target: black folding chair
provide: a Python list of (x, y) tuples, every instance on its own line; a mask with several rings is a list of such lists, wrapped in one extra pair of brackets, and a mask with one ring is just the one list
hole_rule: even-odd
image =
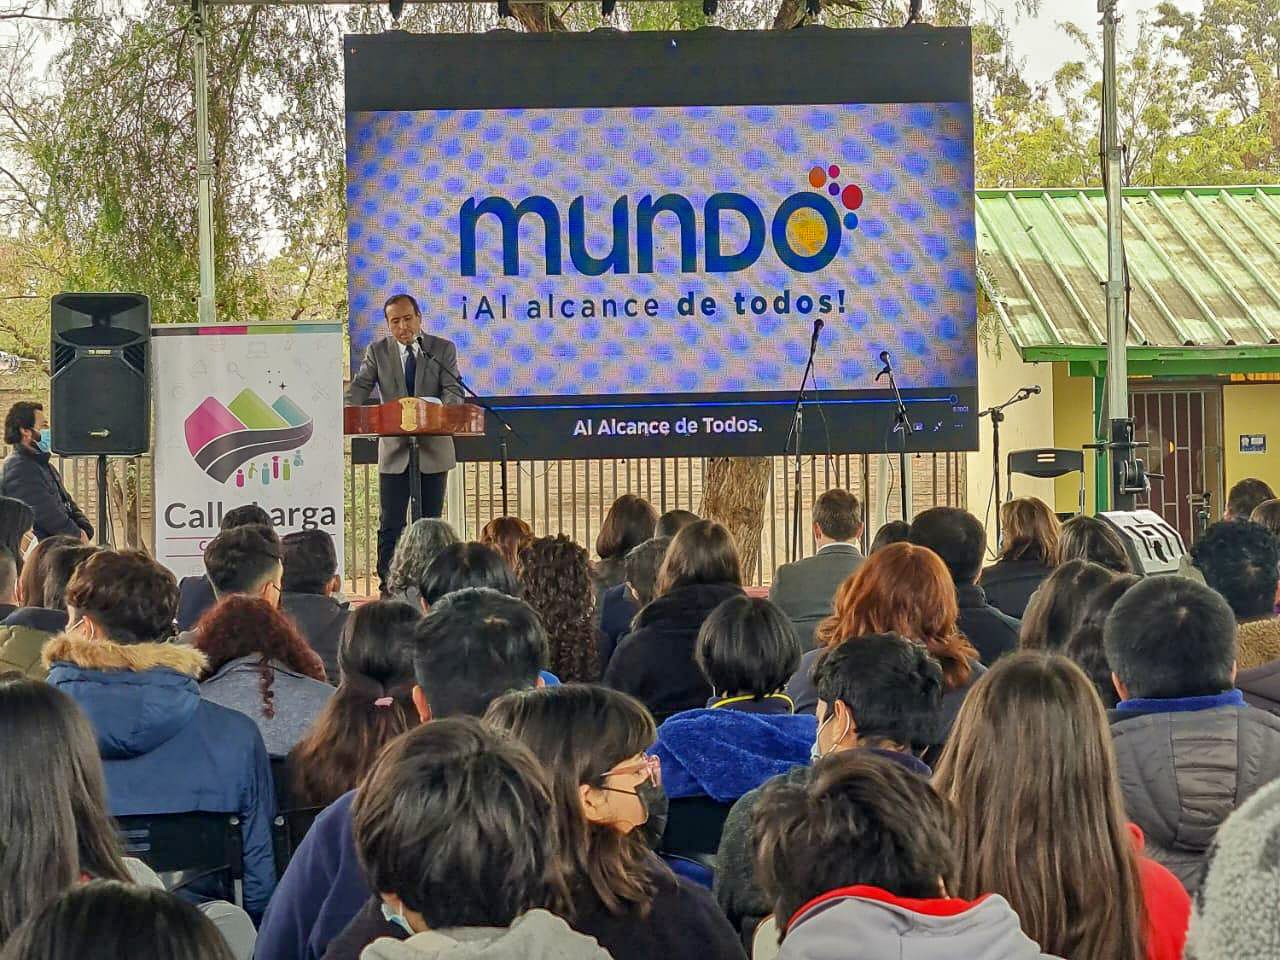
[(1055, 479), (1073, 472), (1079, 472), (1080, 478), (1078, 501), (1078, 512), (1083, 514), (1085, 510), (1085, 459), (1083, 451), (1063, 448), (1036, 448), (1009, 452), (1007, 460), (1008, 484), (1008, 497), (1013, 500), (1013, 474), (1019, 474), (1040, 479)]
[(701, 796), (673, 799), (669, 801), (668, 817), (660, 852), (697, 859), (714, 856), (718, 851), (721, 835), (732, 805), (719, 802), (709, 797)]
[(223, 899), (243, 908), (244, 855), (240, 816), (234, 813), (189, 812), (185, 813), (123, 816), (116, 819), (126, 854), (140, 859), (159, 875), (167, 890), (172, 892), (185, 891), (209, 899)]
[(296, 852), (317, 816), (326, 808), (322, 806), (316, 806), (284, 811), (274, 816), (272, 825), (273, 847), (278, 877), (282, 877), (292, 857)]
[(278, 875), (282, 877), (289, 863), (315, 819), (324, 808), (323, 806), (295, 807), (292, 795), (292, 787), (287, 758), (273, 757), (270, 762), (279, 812), (273, 819), (272, 826), (273, 851)]

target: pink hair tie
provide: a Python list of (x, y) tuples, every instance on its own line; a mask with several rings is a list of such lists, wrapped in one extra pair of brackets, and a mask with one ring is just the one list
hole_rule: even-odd
[(386, 695), (385, 697), (381, 697), (374, 700), (374, 706), (380, 708), (388, 708), (394, 705), (394, 698)]

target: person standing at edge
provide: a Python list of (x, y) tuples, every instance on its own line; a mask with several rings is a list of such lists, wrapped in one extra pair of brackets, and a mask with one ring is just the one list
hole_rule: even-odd
[[(376, 385), (383, 402), (411, 397), (435, 397), (447, 404), (460, 403), (464, 397), (458, 380), (457, 351), (453, 342), (422, 332), (422, 316), (416, 299), (404, 292), (390, 297), (383, 308), (389, 335), (372, 342), (346, 394), (347, 405), (365, 405)], [(410, 497), (409, 439), (401, 437), (382, 437), (379, 442), (379, 480), (380, 514), (377, 569), (383, 589), (396, 543), (405, 526)], [(424, 517), (440, 517), (443, 511), (447, 473), (456, 463), (452, 437), (424, 437), (419, 439), (419, 463)]]
[(87, 543), (93, 536), (95, 529), (67, 491), (58, 472), (50, 463), (49, 432), (48, 420), (40, 403), (20, 400), (10, 408), (5, 418), (5, 441), (12, 446), (12, 451), (4, 461), (0, 478), (0, 495), (17, 499), (30, 507), (34, 515), (34, 530), (37, 540), (56, 535), (69, 535)]

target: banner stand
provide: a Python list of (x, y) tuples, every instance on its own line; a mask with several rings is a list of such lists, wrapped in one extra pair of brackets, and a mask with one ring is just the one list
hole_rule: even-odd
[(279, 534), (320, 528), (333, 535), (340, 568), (344, 554), (344, 442), (342, 412), (342, 324), (188, 324), (153, 326), (153, 382), (156, 418), (154, 465), (154, 539), (156, 559), (179, 576), (203, 574), (203, 551), (229, 510), (255, 502), (266, 510)]

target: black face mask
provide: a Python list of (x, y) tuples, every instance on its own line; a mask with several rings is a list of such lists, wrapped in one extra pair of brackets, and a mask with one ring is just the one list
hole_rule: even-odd
[(640, 829), (643, 837), (654, 851), (660, 850), (668, 819), (669, 801), (664, 788), (647, 780), (636, 787), (636, 794), (646, 811), (647, 819)]

